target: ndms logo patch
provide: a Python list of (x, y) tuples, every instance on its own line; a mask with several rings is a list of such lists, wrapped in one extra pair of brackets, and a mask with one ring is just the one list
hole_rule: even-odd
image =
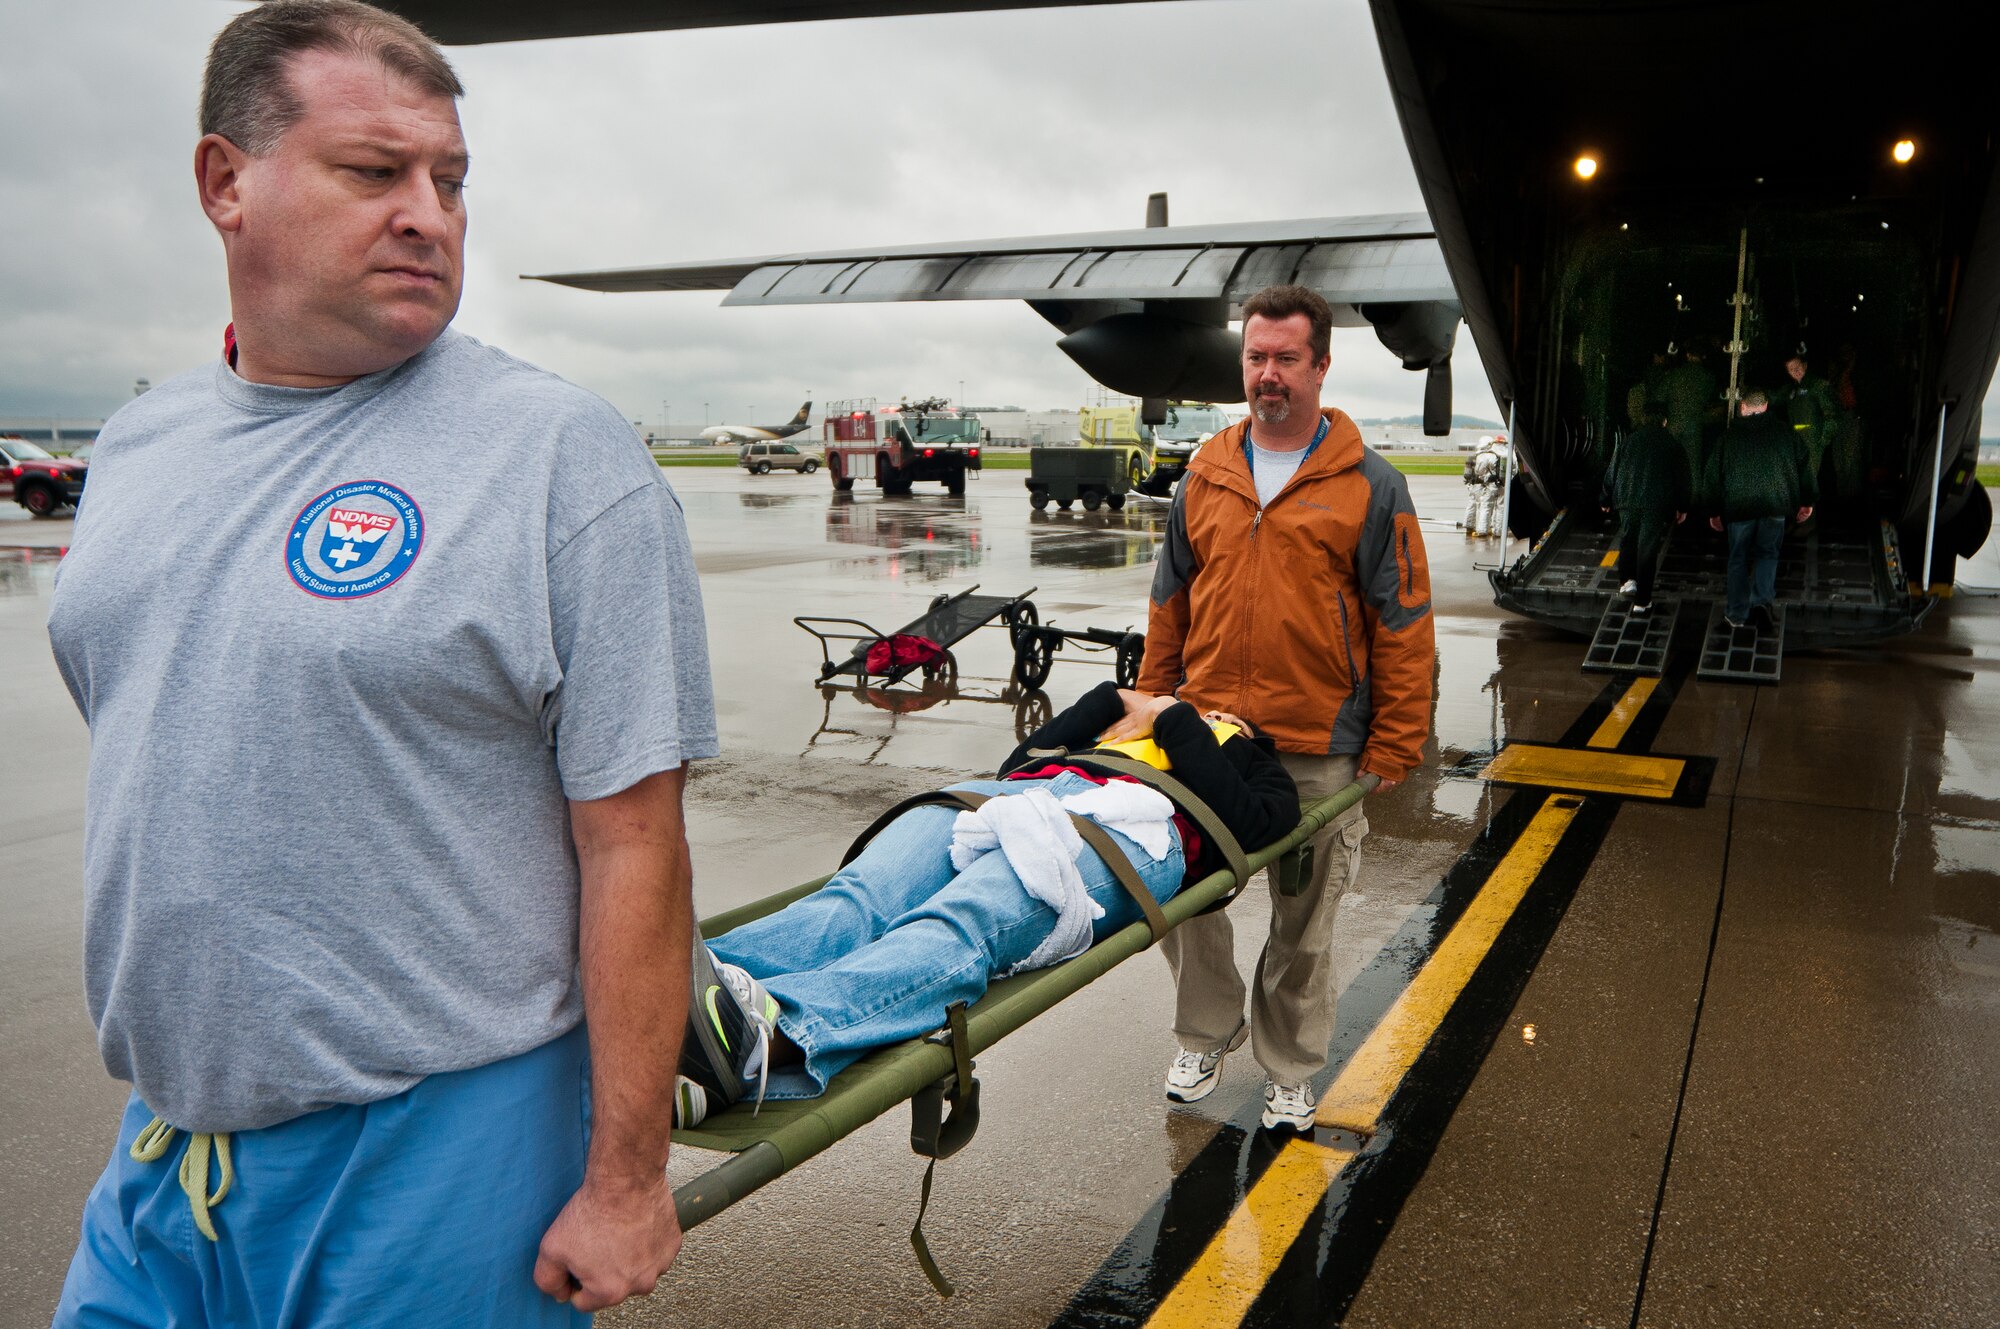
[(416, 503), (403, 490), (381, 481), (365, 480), (343, 483), (317, 497), (301, 510), (291, 529), (286, 549), (287, 567), (292, 579), (306, 592), (327, 599), (354, 599), (374, 594), (397, 582), (415, 562), (423, 543), (423, 517)]

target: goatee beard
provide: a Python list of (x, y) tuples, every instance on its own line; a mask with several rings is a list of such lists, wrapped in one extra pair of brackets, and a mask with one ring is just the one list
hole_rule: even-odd
[(1267, 424), (1283, 423), (1289, 418), (1290, 404), (1288, 397), (1259, 395), (1253, 403), (1252, 413), (1257, 422)]

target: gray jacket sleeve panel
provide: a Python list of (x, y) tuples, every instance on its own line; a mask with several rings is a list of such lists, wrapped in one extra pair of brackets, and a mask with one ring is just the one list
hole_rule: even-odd
[(1164, 540), (1157, 557), (1151, 595), (1152, 604), (1164, 605), (1187, 586), (1199, 568), (1187, 530), (1185, 504), (1192, 478), (1184, 478), (1178, 487), (1172, 502)]
[[(1431, 608), (1427, 585), (1423, 596), (1413, 605), (1404, 593), (1403, 579), (1413, 560), (1397, 557), (1396, 541), (1407, 537), (1401, 526), (1415, 524), (1415, 510), (1402, 474), (1371, 450), (1364, 453), (1361, 471), (1369, 486), (1368, 508), (1357, 550), (1356, 568), (1362, 594), (1379, 616), (1380, 622), (1392, 631), (1400, 631), (1429, 614)], [(1408, 523), (1398, 523), (1398, 516), (1408, 517)]]

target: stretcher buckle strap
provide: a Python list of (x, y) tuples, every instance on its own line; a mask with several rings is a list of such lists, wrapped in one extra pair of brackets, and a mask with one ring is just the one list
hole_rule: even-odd
[[(957, 1002), (947, 1008), (947, 1025), (931, 1038), (950, 1042), (954, 1065), (953, 1074), (924, 1088), (912, 1097), (911, 1145), (914, 1152), (929, 1158), (921, 1184), (919, 1211), (908, 1238), (919, 1263), (935, 1290), (943, 1297), (951, 1297), (955, 1290), (936, 1262), (922, 1228), (932, 1191), (936, 1162), (957, 1152), (973, 1139), (979, 1123), (979, 1081), (974, 1077), (965, 1003)], [(942, 1112), (946, 1101), (952, 1106), (948, 1117)]]
[[(230, 1136), (228, 1132), (190, 1133), (179, 1167), (178, 1177), (181, 1188), (188, 1199), (194, 1224), (203, 1236), (212, 1242), (220, 1240), (209, 1211), (221, 1203), (234, 1184)], [(166, 1155), (177, 1133), (176, 1129), (156, 1115), (136, 1136), (129, 1150), (131, 1158), (142, 1163), (156, 1162)], [(217, 1185), (213, 1193), (208, 1190), (211, 1155), (216, 1165)]]
[(1281, 896), (1294, 897), (1300, 896), (1313, 878), (1315, 855), (1313, 842), (1309, 840), (1297, 848), (1280, 856), (1267, 870), (1273, 887)]
[(1236, 880), (1235, 894), (1244, 888), (1251, 874), (1247, 856), (1236, 836), (1210, 807), (1170, 773), (1120, 754), (1097, 750), (1074, 753), (1074, 759), (1119, 775), (1127, 776), (1158, 790), (1194, 821), (1215, 847)]

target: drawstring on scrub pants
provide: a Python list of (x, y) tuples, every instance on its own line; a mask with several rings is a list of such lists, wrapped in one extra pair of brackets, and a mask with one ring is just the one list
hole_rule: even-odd
[[(191, 1133), (179, 1167), (179, 1183), (188, 1199), (195, 1227), (212, 1243), (220, 1239), (208, 1213), (225, 1198), (233, 1182), (229, 1132)], [(129, 1151), (132, 1159), (144, 1163), (156, 1162), (167, 1153), (177, 1130), (156, 1115), (136, 1137)], [(212, 1194), (207, 1190), (211, 1148), (218, 1166), (218, 1186)]]

